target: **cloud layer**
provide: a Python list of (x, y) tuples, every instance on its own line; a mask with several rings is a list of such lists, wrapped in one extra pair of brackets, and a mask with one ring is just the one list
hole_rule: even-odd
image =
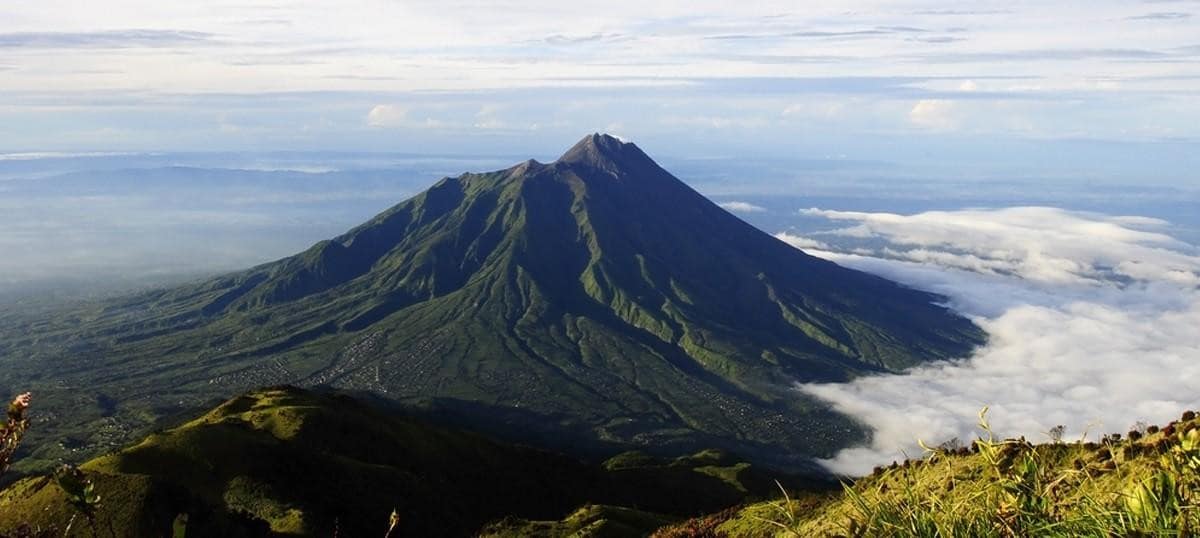
[[(500, 0), (492, 2), (360, 0), (331, 8), (319, 2), (267, 0), (208, 8), (202, 3), (173, 0), (88, 3), (50, 0), (6, 3), (0, 15), (3, 84), (0, 89), (0, 151), (271, 149), (394, 149), (421, 142), (431, 151), (473, 151), (519, 137), (527, 148), (560, 143), (617, 122), (634, 139), (656, 138), (695, 155), (712, 154), (711, 148), (693, 148), (697, 141), (819, 156), (831, 147), (874, 159), (872, 143), (922, 160), (933, 150), (944, 160), (957, 154), (912, 137), (931, 137), (988, 151), (996, 141), (967, 141), (961, 134), (1042, 140), (1164, 141), (1200, 139), (1200, 52), (1193, 4), (1162, 6), (1107, 0), (1090, 1), (1086, 7), (985, 1), (967, 11), (946, 0), (862, 0), (849, 10), (843, 1), (765, 2), (583, 0), (572, 3)], [(497, 112), (481, 120), (473, 116), (489, 106)]]
[(718, 204), (721, 207), (729, 211), (737, 213), (752, 213), (765, 212), (766, 208), (752, 203), (741, 201), (729, 201)]
[[(1045, 432), (1058, 425), (1066, 425), (1069, 437), (1123, 431), (1138, 421), (1166, 422), (1185, 409), (1200, 405), (1200, 249), (1170, 237), (1167, 222), (1140, 217), (1117, 217), (1040, 207), (922, 213), (913, 215), (807, 210), (803, 213), (852, 224), (815, 239), (783, 234), (779, 237), (821, 257), (946, 295), (952, 307), (976, 320), (990, 335), (990, 342), (967, 360), (920, 367), (903, 375), (868, 377), (845, 384), (803, 385), (799, 389), (831, 402), (841, 411), (858, 418), (876, 431), (870, 445), (844, 450), (826, 464), (835, 471), (850, 474), (866, 473), (873, 466), (920, 453), (918, 439), (934, 444), (955, 438), (965, 441), (976, 436), (976, 412), (988, 405), (993, 425), (1001, 435), (1045, 439)], [(829, 243), (845, 244), (846, 238), (864, 243), (852, 248), (830, 248)]]

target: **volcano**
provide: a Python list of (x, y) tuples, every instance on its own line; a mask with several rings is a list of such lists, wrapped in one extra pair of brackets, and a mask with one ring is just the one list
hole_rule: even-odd
[(853, 422), (792, 389), (796, 382), (838, 381), (869, 373), (896, 372), (927, 361), (964, 356), (983, 340), (980, 329), (938, 304), (940, 297), (807, 255), (727, 213), (655, 163), (635, 145), (604, 134), (586, 136), (552, 164), (529, 160), (505, 170), (449, 177), (348, 232), (291, 257), (209, 281), (105, 303), (91, 319), (61, 329), (72, 356), (43, 357), (67, 376), (119, 403), (108, 414), (152, 416), (176, 406), (273, 384), (320, 385), (364, 392), (503, 435), (575, 449), (633, 445), (678, 452), (711, 445), (747, 455), (825, 456), (866, 436)]

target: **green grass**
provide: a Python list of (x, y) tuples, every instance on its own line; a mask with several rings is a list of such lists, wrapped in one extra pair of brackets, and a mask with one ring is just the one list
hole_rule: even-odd
[(985, 435), (968, 450), (930, 450), (926, 457), (878, 469), (871, 475), (847, 485), (841, 494), (752, 504), (714, 525), (715, 536), (768, 536), (791, 537), (826, 536), (946, 537), (959, 536), (999, 537), (1144, 536), (1194, 536), (1200, 526), (1200, 424), (1190, 412), (1183, 419), (1160, 431), (1096, 443), (1059, 442), (1034, 445), (1021, 440), (993, 440), (983, 420)]

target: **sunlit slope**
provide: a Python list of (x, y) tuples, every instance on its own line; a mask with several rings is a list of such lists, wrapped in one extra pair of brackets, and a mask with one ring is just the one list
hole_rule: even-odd
[(1192, 536), (1200, 527), (1200, 426), (1194, 412), (1186, 412), (1181, 420), (1162, 428), (1152, 427), (1121, 436), (1107, 436), (1100, 442), (1049, 442), (1033, 444), (1021, 439), (981, 441), (968, 447), (934, 449), (924, 458), (879, 468), (870, 476), (857, 480), (840, 495), (817, 495), (755, 504), (659, 530), (660, 537), (683, 536), (678, 530), (701, 527), (712, 528), (716, 536), (745, 537), (842, 536), (876, 537), (975, 536), (985, 537), (1040, 536)]

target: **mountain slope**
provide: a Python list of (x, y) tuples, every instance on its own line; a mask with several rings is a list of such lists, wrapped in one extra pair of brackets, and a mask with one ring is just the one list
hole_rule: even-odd
[[(82, 465), (101, 499), (95, 522), (101, 534), (119, 536), (164, 536), (178, 514), (188, 514), (188, 536), (258, 536), (267, 534), (313, 536), (381, 536), (393, 507), (401, 514), (397, 536), (470, 536), (487, 522), (506, 517), (556, 519), (589, 502), (613, 503), (668, 514), (641, 518), (640, 528), (647, 531), (673, 520), (767, 495), (774, 486), (770, 476), (749, 465), (712, 452), (664, 462), (628, 453), (603, 467), (587, 465), (559, 455), (498, 443), (477, 435), (429, 426), (419, 421), (382, 412), (342, 395), (324, 395), (289, 387), (273, 387), (239, 396), (184, 424), (152, 435), (136, 444)], [(62, 490), (49, 480), (31, 476), (0, 492), (0, 535), (22, 524), (64, 527), (73, 514)], [(91, 536), (90, 527), (80, 520), (74, 528), (74, 536)]]
[(112, 419), (115, 429), (131, 429), (172, 409), (255, 386), (290, 383), (369, 391), (501, 433), (583, 448), (634, 443), (677, 452), (706, 445), (798, 460), (829, 453), (863, 436), (853, 424), (789, 389), (795, 381), (839, 380), (867, 372), (895, 371), (927, 360), (961, 356), (982, 340), (978, 328), (933, 303), (936, 297), (806, 255), (730, 215), (666, 172), (635, 146), (604, 135), (590, 135), (550, 165), (529, 161), (506, 170), (448, 178), (345, 234), (292, 257), (198, 285), (155, 292), (25, 328), (0, 351), (10, 357), (30, 349), (38, 354), (35, 368), (52, 368), (63, 386), (92, 387), (116, 406), (78, 422)]

